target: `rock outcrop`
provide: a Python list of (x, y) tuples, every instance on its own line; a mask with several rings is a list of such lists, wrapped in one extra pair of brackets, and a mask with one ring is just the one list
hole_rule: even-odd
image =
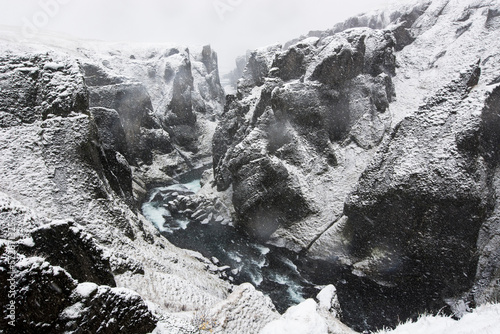
[[(10, 282), (10, 284), (2, 284), (0, 292), (1, 305), (8, 306), (12, 300), (16, 300), (12, 312), (4, 306), (0, 323), (3, 333), (60, 333), (64, 332), (77, 333), (115, 333), (123, 330), (133, 333), (147, 333), (154, 329), (158, 320), (149, 310), (142, 298), (134, 292), (123, 288), (113, 288), (86, 282), (78, 284), (65, 270), (60, 267), (51, 265), (42, 258), (38, 257), (25, 257), (7, 250), (4, 243), (1, 248), (0, 263), (0, 273), (2, 282)], [(11, 293), (15, 294), (13, 299)]]
[(334, 283), (337, 287), (345, 321), (358, 330), (396, 325), (397, 321), (427, 311), (436, 312), (445, 307), (450, 313), (461, 314), (459, 305), (475, 305), (498, 299), (499, 256), (497, 207), (498, 105), (499, 38), (498, 3), (494, 1), (424, 1), (388, 12), (353, 18), (325, 32), (315, 32), (286, 44), (257, 50), (251, 55), (235, 96), (229, 96), (213, 141), (214, 175), (217, 191), (231, 189), (237, 224), (264, 241), (301, 252), (309, 263), (325, 270), (317, 273), (319, 281)]
[(275, 243), (295, 249), (305, 249), (341, 214), (343, 202), (355, 180), (339, 177), (346, 168), (355, 175), (356, 167), (350, 168), (352, 154), (362, 155), (376, 147), (390, 127), (391, 116), (387, 109), (394, 96), (391, 77), (396, 73), (393, 53), (394, 41), (391, 32), (360, 29), (319, 39), (311, 38), (283, 50), (279, 46), (252, 53), (243, 77), (239, 82), (238, 97), (229, 97), (221, 122), (214, 137), (214, 172), (218, 190), (225, 190), (231, 185), (234, 191), (233, 200), (239, 223), (253, 234), (265, 240), (272, 237)]
[[(15, 319), (9, 324), (10, 311), (2, 306), (2, 329), (10, 333), (61, 332), (82, 333), (151, 332), (160, 319), (149, 310), (154, 304), (162, 315), (182, 311), (192, 311), (203, 305), (213, 305), (226, 297), (231, 286), (210, 271), (192, 254), (174, 247), (136, 210), (137, 200), (131, 193), (137, 189), (136, 182), (147, 188), (132, 172), (140, 170), (147, 179), (148, 154), (152, 154), (152, 162), (166, 151), (184, 150), (163, 127), (154, 111), (154, 89), (124, 75), (107, 74), (106, 62), (87, 71), (89, 61), (100, 57), (84, 48), (78, 49), (68, 41), (67, 49), (31, 44), (21, 45), (2, 41), (0, 60), (0, 144), (0, 170), (3, 176), (0, 182), (0, 209), (2, 249), (1, 305), (15, 304)], [(217, 86), (217, 75), (193, 88), (193, 105), (200, 106), (204, 100), (195, 98), (198, 87), (205, 87), (210, 98), (204, 110), (208, 124), (219, 103), (208, 88)], [(199, 61), (203, 65), (193, 77), (195, 82), (207, 74), (206, 69), (217, 72), (215, 54), (206, 47)], [(203, 124), (197, 121), (192, 128), (203, 129)], [(8, 280), (18, 283), (11, 290)], [(167, 180), (166, 170), (158, 179)], [(200, 157), (210, 151), (200, 149)], [(145, 65), (139, 62), (138, 67), (142, 71)]]

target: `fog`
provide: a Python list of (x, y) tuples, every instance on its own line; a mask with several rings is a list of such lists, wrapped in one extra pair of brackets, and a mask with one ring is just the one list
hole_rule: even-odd
[(47, 32), (67, 35), (74, 38), (113, 41), (148, 42), (162, 42), (186, 45), (203, 45), (210, 44), (218, 53), (221, 72), (225, 73), (234, 67), (234, 59), (248, 50), (277, 43), (282, 43), (306, 33), (311, 30), (318, 30), (330, 28), (335, 24), (353, 15), (385, 7), (395, 0), (354, 0), (350, 1), (326, 0), (178, 0), (27, 0), (20, 1), (7, 0), (0, 0), (0, 25), (16, 27), (22, 29), (24, 36), (32, 38), (37, 34)]

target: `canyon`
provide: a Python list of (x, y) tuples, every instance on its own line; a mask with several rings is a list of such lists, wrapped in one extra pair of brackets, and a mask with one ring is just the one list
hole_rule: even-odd
[(239, 77), (231, 94), (226, 95), (221, 85), (216, 53), (210, 46), (190, 47), (163, 44), (128, 44), (65, 40), (49, 36), (22, 44), (8, 34), (0, 38), (0, 216), (0, 281), (16, 283), (11, 290), (6, 283), (0, 288), (0, 305), (9, 305), (14, 300), (15, 312), (3, 307), (0, 331), (7, 333), (117, 333), (349, 333), (381, 330), (429, 313), (468, 319), (500, 299), (500, 229), (498, 193), (500, 189), (500, 6), (498, 1), (435, 0), (420, 1), (354, 17), (321, 32), (315, 31), (286, 43), (257, 49), (240, 58), (230, 81)]

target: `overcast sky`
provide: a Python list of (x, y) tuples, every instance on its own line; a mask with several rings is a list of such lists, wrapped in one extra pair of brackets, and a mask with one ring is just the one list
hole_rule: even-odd
[(221, 73), (232, 69), (236, 56), (244, 54), (246, 50), (277, 43), (282, 43), (306, 33), (311, 30), (324, 30), (353, 15), (384, 7), (395, 0), (139, 0), (0, 0), (0, 25), (21, 27), (27, 35), (44, 30), (65, 34), (79, 38), (116, 41), (151, 42), (163, 42), (181, 44), (186, 46), (211, 44), (218, 53)]

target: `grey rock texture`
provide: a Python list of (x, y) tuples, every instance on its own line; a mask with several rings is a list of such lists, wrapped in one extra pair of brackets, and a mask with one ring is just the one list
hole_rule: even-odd
[(4, 53), (0, 59), (0, 76), (2, 85), (0, 91), (0, 126), (6, 127), (23, 123), (30, 124), (38, 120), (46, 119), (55, 116), (66, 116), (72, 112), (77, 113), (88, 113), (88, 94), (84, 79), (78, 64), (75, 60), (67, 59), (58, 61), (47, 55), (10, 55)]

